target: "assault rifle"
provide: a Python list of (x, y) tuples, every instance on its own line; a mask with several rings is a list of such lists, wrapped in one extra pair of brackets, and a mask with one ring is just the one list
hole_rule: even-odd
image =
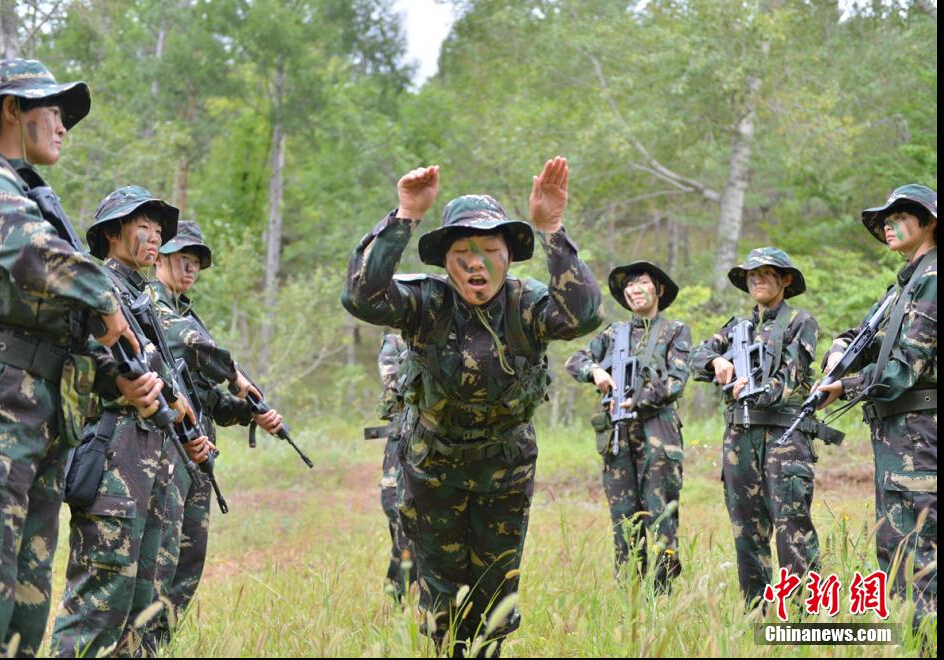
[(746, 379), (747, 383), (741, 391), (738, 400), (743, 406), (743, 424), (746, 428), (750, 426), (749, 407), (756, 402), (757, 398), (768, 390), (768, 386), (764, 383), (765, 365), (764, 348), (762, 343), (754, 340), (754, 324), (749, 320), (743, 320), (734, 326), (732, 333), (732, 341), (730, 349), (723, 357), (733, 362), (735, 369), (735, 375), (731, 382), (722, 387), (725, 392), (733, 390), (736, 382), (741, 379)]
[(615, 386), (602, 400), (603, 405), (612, 407), (610, 418), (614, 426), (613, 438), (611, 451), (613, 455), (617, 455), (619, 450), (618, 440), (620, 427), (637, 418), (638, 414), (633, 405), (629, 407), (623, 407), (623, 403), (633, 399), (637, 391), (640, 377), (639, 360), (630, 354), (630, 327), (628, 323), (623, 323), (617, 329), (613, 348), (609, 356), (600, 364), (601, 368), (610, 370)]
[[(237, 371), (243, 375), (256, 389), (262, 396), (261, 398), (256, 396), (251, 390), (247, 392), (246, 399), (249, 404), (253, 415), (263, 415), (271, 410), (266, 401), (264, 393), (241, 368), (237, 365)], [(289, 435), (290, 429), (288, 425), (283, 422), (282, 427), (276, 435), (278, 437), (288, 442), (295, 450), (303, 461), (310, 469), (314, 467), (313, 463), (295, 443)], [(256, 446), (255, 437), (255, 429), (256, 425), (253, 421), (250, 426), (249, 445), (252, 449)], [(230, 383), (229, 390), (232, 394), (239, 395), (239, 389), (234, 383)]]
[[(202, 423), (202, 410), (199, 404), (199, 398), (190, 373), (184, 360), (175, 358), (169, 348), (160, 323), (149, 296), (145, 292), (135, 300), (130, 309), (132, 314), (149, 339), (155, 344), (162, 359), (174, 376), (177, 389), (194, 411), (197, 421), (195, 425), (186, 416), (175, 428), (179, 435), (179, 442), (189, 443), (204, 435)], [(203, 462), (197, 466), (212, 486), (220, 509), (224, 515), (229, 511), (215, 476), (215, 460), (219, 454), (219, 450), (213, 450)]]
[[(841, 379), (850, 370), (864, 350), (868, 348), (877, 333), (880, 324), (888, 307), (892, 304), (894, 296), (888, 296), (881, 306), (869, 319), (865, 327), (861, 330), (842, 354), (841, 358), (828, 372), (818, 385), (829, 385)], [(814, 414), (816, 410), (828, 397), (828, 393), (817, 388), (809, 396), (801, 405), (799, 413), (791, 425), (775, 444), (783, 445), (804, 419)]]

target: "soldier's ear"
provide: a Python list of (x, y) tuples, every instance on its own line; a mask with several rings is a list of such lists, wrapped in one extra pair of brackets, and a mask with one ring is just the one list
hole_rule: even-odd
[(5, 123), (9, 123), (14, 124), (18, 122), (20, 114), (19, 106), (16, 98), (10, 95), (2, 96), (2, 108), (0, 108), (0, 115)]
[(782, 286), (785, 288), (791, 285), (793, 281), (793, 277), (792, 273), (782, 273)]

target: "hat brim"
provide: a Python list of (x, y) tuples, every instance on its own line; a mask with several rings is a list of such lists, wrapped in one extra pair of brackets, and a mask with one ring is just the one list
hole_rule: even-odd
[(28, 79), (6, 84), (0, 95), (8, 95), (31, 100), (38, 99), (44, 99), (49, 100), (57, 98), (62, 108), (62, 122), (66, 130), (70, 130), (87, 115), (90, 109), (90, 92), (87, 84), (81, 81), (69, 83), (54, 84), (34, 79)]
[(100, 259), (107, 259), (108, 243), (104, 235), (104, 228), (112, 223), (117, 222), (134, 214), (145, 207), (149, 207), (149, 217), (158, 221), (161, 226), (162, 234), (161, 246), (164, 245), (176, 236), (179, 213), (177, 208), (161, 200), (153, 199), (131, 205), (126, 209), (122, 209), (120, 214), (109, 216), (91, 225), (86, 232), (86, 239), (91, 254)]
[(665, 289), (659, 299), (658, 310), (661, 311), (669, 307), (675, 300), (679, 292), (679, 287), (662, 269), (648, 261), (637, 261), (626, 265), (613, 268), (608, 277), (608, 282), (611, 294), (626, 310), (633, 311), (625, 299), (624, 293), (626, 282), (630, 275), (641, 273), (649, 273), (655, 276), (658, 281)]
[(728, 273), (728, 279), (735, 287), (745, 292), (750, 293), (747, 283), (747, 271), (765, 266), (769, 266), (777, 269), (782, 272), (791, 274), (793, 278), (790, 285), (784, 290), (784, 299), (792, 298), (805, 292), (806, 288), (805, 280), (801, 272), (797, 269), (793, 267), (774, 266), (770, 264), (759, 264), (753, 265), (748, 263), (741, 266), (737, 266), (731, 269)]
[(201, 271), (210, 268), (212, 264), (212, 250), (205, 244), (176, 237), (165, 243), (159, 250), (159, 254), (168, 255), (180, 252), (188, 248), (194, 251), (200, 260)]
[(863, 210), (861, 213), (861, 220), (863, 224), (876, 239), (887, 245), (884, 229), (884, 220), (896, 207), (915, 206), (919, 206), (925, 209), (930, 213), (932, 217), (937, 218), (937, 213), (936, 209), (921, 201), (910, 197), (901, 197), (882, 206)]
[(496, 233), (502, 230), (508, 243), (511, 261), (526, 261), (532, 257), (534, 246), (534, 235), (531, 226), (525, 222), (513, 220), (477, 220), (473, 221), (460, 221), (454, 224), (433, 230), (419, 238), (419, 254), (422, 262), (429, 265), (445, 267), (445, 255), (455, 238), (456, 233), (464, 233), (468, 236), (470, 230), (483, 233)]

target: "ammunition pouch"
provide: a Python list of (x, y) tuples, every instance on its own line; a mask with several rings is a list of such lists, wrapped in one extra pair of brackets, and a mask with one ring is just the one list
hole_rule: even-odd
[(863, 420), (868, 424), (874, 421), (911, 412), (929, 411), (937, 409), (937, 389), (920, 389), (909, 391), (891, 402), (877, 401), (869, 401), (863, 407)]
[[(772, 426), (786, 429), (791, 426), (796, 417), (796, 413), (749, 409), (749, 417), (751, 426)], [(800, 423), (798, 430), (806, 434), (823, 440), (825, 444), (832, 444), (839, 446), (844, 438), (844, 433), (832, 428), (817, 420), (807, 417)], [(729, 407), (725, 412), (724, 418), (727, 425), (744, 425), (744, 410), (739, 407)]]
[(65, 469), (66, 479), (64, 501), (72, 506), (82, 508), (90, 506), (95, 499), (104, 473), (107, 447), (114, 432), (119, 414), (113, 410), (106, 410), (96, 424), (89, 425), (80, 445), (70, 451)]
[(591, 416), (590, 423), (595, 432), (596, 448), (597, 452), (602, 455), (606, 453), (611, 441), (614, 427), (609, 414), (605, 411), (601, 411)]
[(68, 348), (48, 340), (25, 334), (5, 327), (0, 329), (0, 362), (23, 370), (38, 378), (58, 384), (62, 375), (63, 364), (69, 354)]

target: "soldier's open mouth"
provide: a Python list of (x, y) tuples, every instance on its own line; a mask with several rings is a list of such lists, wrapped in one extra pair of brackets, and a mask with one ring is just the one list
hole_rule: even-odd
[(485, 278), (476, 276), (469, 279), (468, 281), (470, 285), (475, 286), (484, 286), (487, 284), (487, 280)]

